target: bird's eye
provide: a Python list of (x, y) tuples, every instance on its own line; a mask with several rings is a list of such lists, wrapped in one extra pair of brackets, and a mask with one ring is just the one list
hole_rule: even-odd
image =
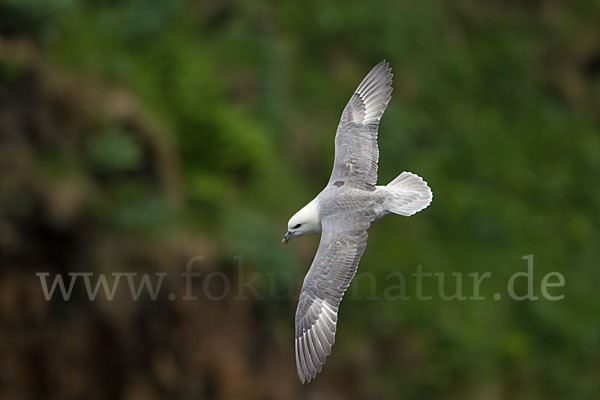
[(294, 226), (293, 229), (298, 229), (301, 225), (302, 224), (298, 224)]

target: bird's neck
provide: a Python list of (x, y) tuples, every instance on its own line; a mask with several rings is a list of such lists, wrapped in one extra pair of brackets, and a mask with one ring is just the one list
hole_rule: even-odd
[(309, 223), (311, 233), (321, 233), (321, 225), (319, 209), (317, 200), (315, 198), (301, 209), (299, 213), (302, 213), (303, 219)]

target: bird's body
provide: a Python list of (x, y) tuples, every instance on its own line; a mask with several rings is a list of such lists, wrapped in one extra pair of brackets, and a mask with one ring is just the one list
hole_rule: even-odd
[(339, 304), (355, 273), (361, 256), (366, 246), (367, 230), (373, 222), (391, 213), (409, 216), (427, 207), (432, 200), (432, 193), (424, 180), (409, 172), (404, 172), (386, 186), (376, 186), (378, 157), (377, 134), (379, 121), (391, 97), (391, 71), (386, 62), (382, 61), (370, 71), (361, 83), (345, 108), (337, 132), (335, 142), (335, 162), (330, 180), (325, 188), (317, 196), (290, 219), (284, 243), (296, 236), (321, 233), (321, 240), (314, 260), (304, 281), (296, 314), (295, 345), (297, 370), (301, 382), (310, 381), (319, 372), (334, 342)]

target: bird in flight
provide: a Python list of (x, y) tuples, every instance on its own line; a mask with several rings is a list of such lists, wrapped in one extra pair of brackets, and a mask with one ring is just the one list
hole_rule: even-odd
[(403, 172), (386, 186), (377, 185), (378, 151), (377, 139), (379, 122), (391, 98), (393, 73), (384, 59), (368, 73), (351, 97), (342, 114), (335, 138), (335, 158), (332, 174), (326, 187), (311, 201), (290, 218), (283, 244), (287, 244), (293, 237), (321, 233), (320, 243), (312, 264), (304, 280), (295, 317), (295, 353), (297, 370), (300, 382), (311, 381), (321, 369), (334, 344), (339, 306), (343, 296), (356, 272), (360, 258), (366, 247), (368, 229), (372, 223), (391, 213), (410, 216), (424, 209), (431, 203), (432, 193), (426, 182), (420, 177), (410, 172)]

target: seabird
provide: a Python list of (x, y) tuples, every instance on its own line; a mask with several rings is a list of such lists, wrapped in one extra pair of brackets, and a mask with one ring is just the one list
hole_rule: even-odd
[(295, 319), (295, 349), (297, 372), (301, 382), (311, 381), (321, 369), (334, 343), (340, 302), (354, 275), (367, 243), (367, 230), (373, 222), (391, 213), (410, 216), (424, 209), (431, 203), (432, 193), (426, 182), (420, 177), (410, 172), (403, 172), (386, 186), (377, 186), (378, 150), (377, 138), (379, 122), (391, 98), (393, 73), (384, 59), (370, 71), (359, 85), (343, 111), (335, 139), (335, 158), (332, 174), (326, 187), (311, 201), (290, 218), (283, 244), (287, 244), (293, 237), (321, 233), (320, 243), (312, 264), (303, 282)]

